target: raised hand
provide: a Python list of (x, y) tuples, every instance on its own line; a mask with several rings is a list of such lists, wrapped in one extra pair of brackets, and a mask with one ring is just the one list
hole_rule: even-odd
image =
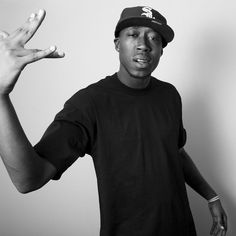
[(26, 49), (25, 45), (33, 36), (41, 24), (44, 19), (46, 14), (45, 10), (39, 10), (39, 13), (32, 13), (25, 23), (15, 31), (13, 33), (9, 34), (3, 31), (0, 31), (0, 95), (8, 94), (12, 91), (19, 76), (21, 72), (27, 64), (37, 61), (44, 58), (60, 58), (64, 57), (64, 53), (57, 51), (56, 46), (52, 46), (47, 49), (42, 50), (38, 49)]

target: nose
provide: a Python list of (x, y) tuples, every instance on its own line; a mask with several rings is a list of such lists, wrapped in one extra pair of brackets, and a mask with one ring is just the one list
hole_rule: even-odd
[(151, 49), (150, 45), (146, 36), (140, 36), (138, 39), (137, 45), (137, 49), (140, 51), (148, 52), (152, 50)]

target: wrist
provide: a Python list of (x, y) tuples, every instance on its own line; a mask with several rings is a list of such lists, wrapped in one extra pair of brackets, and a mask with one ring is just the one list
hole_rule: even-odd
[(220, 200), (219, 196), (217, 195), (207, 200), (209, 202), (207, 203), (212, 203), (216, 201)]

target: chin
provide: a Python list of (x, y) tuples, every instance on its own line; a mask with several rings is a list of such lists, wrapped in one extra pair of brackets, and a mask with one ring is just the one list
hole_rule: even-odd
[(130, 71), (129, 74), (133, 77), (138, 79), (142, 79), (150, 76), (152, 72), (153, 71)]

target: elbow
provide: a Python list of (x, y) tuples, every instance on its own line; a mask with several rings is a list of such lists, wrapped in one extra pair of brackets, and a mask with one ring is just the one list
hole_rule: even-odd
[(11, 176), (12, 181), (18, 192), (24, 194), (32, 192), (37, 190), (44, 186), (54, 175), (54, 172), (52, 173), (48, 171), (49, 173), (50, 174), (45, 174), (45, 171), (40, 171), (40, 173), (32, 173), (32, 172), (24, 174), (25, 175), (20, 174), (20, 175)]
[(17, 186), (16, 188), (18, 192), (22, 194), (26, 194), (34, 191), (34, 189), (30, 188), (21, 187)]
[(23, 184), (14, 184), (18, 192), (22, 194), (26, 194), (37, 190), (41, 188), (41, 186), (34, 185), (32, 184), (25, 183)]
[(26, 194), (34, 191), (33, 189), (27, 188), (22, 188), (18, 187), (16, 188), (18, 192), (22, 194)]

